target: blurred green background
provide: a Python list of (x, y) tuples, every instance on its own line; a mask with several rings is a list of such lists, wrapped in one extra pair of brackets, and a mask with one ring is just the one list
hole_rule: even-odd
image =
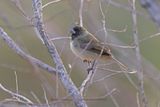
[[(45, 103), (45, 100), (43, 88), (46, 90), (48, 101), (58, 105), (58, 107), (74, 107), (73, 102), (67, 100), (60, 102), (55, 102), (59, 99), (66, 97), (67, 93), (59, 80), (57, 80), (55, 76), (44, 71), (32, 65), (24, 60), (10, 49), (2, 39), (0, 39), (0, 83), (4, 85), (8, 89), (16, 93), (16, 87), (15, 72), (17, 73), (18, 81), (19, 93), (25, 96), (31, 100), (35, 103), (40, 103), (33, 97), (32, 92), (37, 96), (41, 103)], [(15, 4), (16, 0), (0, 0), (0, 25), (17, 44), (27, 53), (41, 60), (50, 65), (55, 66), (49, 55), (46, 48), (37, 37), (32, 25), (31, 24), (22, 13), (22, 12), (17, 6), (20, 4)], [(90, 85), (85, 93), (85, 98), (89, 107), (107, 107), (137, 107), (137, 101), (136, 97), (137, 93), (136, 89), (132, 85), (125, 76), (123, 73), (116, 75), (98, 82), (96, 82)], [(52, 4), (48, 6), (43, 9), (43, 13), (45, 28), (46, 32), (48, 33), (50, 38), (59, 37), (68, 37), (68, 32), (78, 20), (78, 13), (80, 4), (80, 0), (62, 0), (62, 1)], [(113, 2), (119, 3), (120, 7), (116, 6), (111, 3), (110, 4), (105, 0), (102, 2), (102, 7), (105, 14), (106, 18), (107, 29), (111, 29), (107, 32), (109, 32), (110, 36), (114, 35), (114, 37), (130, 46), (133, 42), (132, 23), (132, 19), (130, 11), (130, 6), (127, 0), (114, 0)], [(152, 63), (156, 69), (155, 71), (158, 75), (154, 75), (146, 74), (145, 79), (145, 89), (149, 104), (150, 107), (158, 107), (160, 96), (159, 90), (160, 86), (158, 83), (159, 72), (160, 67), (159, 63), (160, 63), (159, 56), (160, 52), (159, 48), (160, 44), (160, 37), (154, 37), (156, 38), (149, 39), (141, 43), (140, 42), (141, 53), (143, 57), (149, 61), (149, 64), (146, 60), (142, 63), (148, 63), (148, 69)], [(85, 78), (87, 74), (86, 70), (88, 66), (85, 64), (72, 53), (69, 47), (69, 39), (62, 39), (60, 40), (54, 40), (53, 42), (56, 46), (59, 53), (65, 65), (67, 70), (77, 87), (80, 87), (81, 83)], [(85, 0), (84, 4), (83, 13), (83, 23), (86, 28), (99, 39), (103, 40), (104, 35), (103, 32), (96, 32), (100, 29), (102, 29), (102, 16), (99, 7), (99, 0)], [(139, 15), (137, 15), (138, 26), (137, 26), (140, 39), (154, 34), (158, 32), (158, 28), (149, 17), (145, 10), (140, 7), (139, 1), (136, 1), (137, 12), (139, 12)], [(32, 4), (31, 0), (19, 0), (22, 7), (26, 15), (32, 19), (33, 17)], [(98, 71), (96, 72), (94, 80), (102, 78), (106, 75), (108, 75), (112, 72)], [(1, 101), (12, 96), (0, 89), (0, 101)], [(114, 96), (109, 96), (102, 98), (101, 97), (105, 95), (113, 89), (117, 89), (112, 95)], [(135, 83), (138, 83), (136, 78), (134, 74), (131, 77)], [(117, 30), (121, 31), (126, 28), (126, 32), (114, 32), (110, 30)], [(52, 0), (43, 0), (44, 5)], [(119, 49), (127, 53), (129, 49)], [(131, 55), (130, 58), (126, 57), (127, 60), (134, 56)], [(72, 68), (68, 67), (71, 63)], [(124, 57), (124, 62), (126, 61)], [(152, 74), (152, 71), (149, 72)]]

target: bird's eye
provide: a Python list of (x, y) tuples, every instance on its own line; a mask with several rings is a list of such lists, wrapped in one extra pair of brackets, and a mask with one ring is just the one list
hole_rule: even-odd
[(77, 26), (72, 29), (76, 32), (74, 33), (78, 33), (78, 34), (82, 31), (81, 27)]
[(70, 31), (72, 39), (73, 41), (76, 37), (80, 36), (81, 32), (82, 34), (82, 30), (81, 27), (77, 26), (73, 27)]

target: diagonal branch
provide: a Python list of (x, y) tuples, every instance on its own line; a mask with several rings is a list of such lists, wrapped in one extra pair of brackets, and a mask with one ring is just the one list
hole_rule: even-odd
[(33, 9), (34, 13), (34, 24), (35, 30), (39, 33), (40, 37), (43, 41), (48, 50), (49, 54), (50, 52), (51, 57), (56, 65), (56, 69), (59, 73), (58, 75), (61, 81), (65, 88), (71, 96), (73, 100), (73, 101), (77, 107), (87, 107), (87, 106), (84, 100), (83, 101), (83, 97), (80, 94), (80, 93), (77, 88), (69, 77), (66, 70), (58, 53), (54, 45), (50, 42), (48, 37), (44, 30), (43, 26), (42, 9), (42, 1), (40, 0), (32, 0)]
[(4, 30), (0, 27), (0, 35), (10, 48), (19, 55), (26, 60), (32, 62), (32, 63), (37, 65), (39, 67), (51, 73), (57, 74), (55, 73), (59, 71), (56, 71), (56, 69), (52, 67), (37, 59), (27, 54), (13, 41)]

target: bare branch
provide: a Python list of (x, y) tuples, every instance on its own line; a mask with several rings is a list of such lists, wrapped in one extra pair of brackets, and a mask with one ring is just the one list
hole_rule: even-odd
[(41, 104), (41, 102), (37, 96), (32, 90), (31, 92), (30, 92), (33, 97), (38, 103), (39, 104)]
[[(120, 2), (112, 0), (104, 0), (117, 8), (121, 8), (130, 12), (132, 11), (132, 10), (128, 5), (120, 3)], [(143, 13), (144, 12), (136, 11), (136, 14), (143, 17), (143, 18), (150, 19), (152, 18), (150, 16)]]
[(45, 32), (43, 26), (42, 9), (42, 5), (41, 0), (32, 0), (34, 15), (34, 25), (35, 29), (40, 35), (44, 43), (47, 48), (49, 53), (50, 53), (51, 57), (56, 65), (56, 69), (59, 73), (59, 75), (58, 75), (62, 83), (68, 92), (71, 96), (73, 100), (73, 101), (77, 107), (87, 107), (87, 106), (84, 100), (83, 101), (83, 97), (80, 94), (80, 93), (77, 88), (69, 77), (66, 70), (58, 53), (54, 45), (55, 44), (52, 44), (49, 40), (48, 36)]
[(79, 15), (79, 22), (80, 26), (83, 26), (83, 19), (82, 15), (83, 11), (83, 6), (84, 0), (80, 0), (80, 4)]
[(81, 95), (83, 96), (84, 94), (84, 92), (88, 84), (92, 79), (94, 75), (94, 73), (96, 69), (95, 70), (96, 62), (97, 61), (94, 61), (91, 66), (91, 67), (86, 70), (88, 70), (88, 74), (86, 78), (81, 85), (80, 90)]
[(44, 96), (46, 103), (47, 106), (50, 107), (51, 107), (49, 104), (49, 100), (48, 102), (46, 91), (42, 85), (42, 87)]
[[(118, 103), (112, 94), (108, 95), (110, 96), (113, 102), (116, 107), (120, 107)], [(107, 85), (105, 85), (105, 89), (108, 91), (109, 90)]]
[[(130, 74), (134, 73), (138, 72), (137, 71), (130, 69), (121, 62), (109, 51), (113, 60), (117, 63), (122, 70), (124, 74), (132, 85), (136, 88), (136, 86), (132, 79), (130, 77), (127, 73), (132, 73)], [(105, 35), (105, 39), (106, 41), (104, 42), (108, 42), (107, 39), (108, 33), (106, 29), (106, 26), (105, 15), (102, 8), (102, 4), (100, 1), (99, 6), (100, 4), (100, 9), (102, 16), (102, 23)], [(110, 2), (108, 2), (108, 7), (110, 4)], [(108, 0), (110, 1), (112, 0)]]
[[(115, 88), (113, 89), (102, 96), (98, 97), (90, 98), (85, 100), (93, 100), (91, 101), (96, 100), (103, 100), (107, 97), (111, 95), (115, 92), (117, 92), (117, 89)], [(107, 91), (108, 91), (108, 90), (107, 89)]]
[(18, 80), (17, 72), (15, 71), (14, 70), (15, 77), (15, 81), (16, 85), (15, 83), (16, 89), (16, 93), (18, 94), (19, 93), (19, 89)]
[(49, 5), (60, 1), (62, 0), (55, 0), (50, 2), (49, 2), (42, 6), (43, 9)]
[(48, 71), (48, 72), (56, 74), (56, 72), (59, 72), (57, 71), (56, 70), (56, 69), (52, 67), (37, 59), (27, 54), (13, 41), (1, 27), (0, 30), (0, 35), (10, 48), (24, 59), (28, 61), (33, 63), (34, 64), (35, 64), (39, 67), (43, 69)]
[(136, 94), (137, 104), (138, 106), (136, 107), (140, 107), (140, 102), (139, 97), (139, 93)]
[(121, 73), (123, 72), (114, 72), (116, 73), (109, 74), (99, 79), (93, 81), (92, 83), (94, 83), (99, 82), (111, 77)]
[(139, 41), (140, 43), (145, 41), (149, 39), (150, 41), (150, 39), (155, 37), (160, 36), (160, 33), (156, 33), (156, 34), (151, 35), (140, 40)]
[(11, 2), (13, 2), (18, 9), (26, 19), (30, 22), (31, 20), (32, 19), (28, 16), (27, 15), (24, 10), (22, 6), (21, 5), (21, 1), (19, 0), (11, 0)]
[(131, 0), (132, 10), (132, 14), (133, 28), (133, 33), (134, 43), (136, 46), (135, 50), (136, 54), (137, 62), (136, 68), (137, 66), (137, 73), (139, 81), (139, 87), (140, 99), (143, 107), (147, 107), (148, 106), (147, 101), (147, 99), (145, 95), (144, 88), (143, 72), (142, 61), (140, 52), (139, 41), (138, 35), (137, 24), (137, 18), (136, 13), (135, 0)]
[(26, 103), (33, 104), (33, 102), (27, 98), (19, 94), (13, 92), (7, 89), (1, 84), (0, 83), (0, 88), (4, 91), (12, 95), (13, 96), (20, 98), (22, 101), (26, 101)]
[[(100, 10), (102, 16), (102, 20), (100, 21), (102, 21), (102, 25), (105, 37), (105, 43), (108, 43), (108, 39), (107, 41), (108, 37), (108, 33), (106, 27), (106, 19), (105, 21), (106, 18), (102, 8), (102, 1), (100, 0), (99, 4)], [(109, 2), (107, 7), (110, 5)]]

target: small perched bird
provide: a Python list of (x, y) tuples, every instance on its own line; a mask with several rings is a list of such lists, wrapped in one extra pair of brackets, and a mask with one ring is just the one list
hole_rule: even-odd
[(71, 49), (75, 55), (82, 59), (84, 62), (88, 62), (89, 63), (93, 61), (98, 59), (103, 60), (107, 60), (112, 59), (112, 57), (110, 53), (110, 49), (106, 47), (104, 47), (104, 44), (103, 44), (90, 33), (83, 27), (80, 26), (80, 25), (76, 25), (71, 29), (70, 33), (71, 39), (70, 45)]

